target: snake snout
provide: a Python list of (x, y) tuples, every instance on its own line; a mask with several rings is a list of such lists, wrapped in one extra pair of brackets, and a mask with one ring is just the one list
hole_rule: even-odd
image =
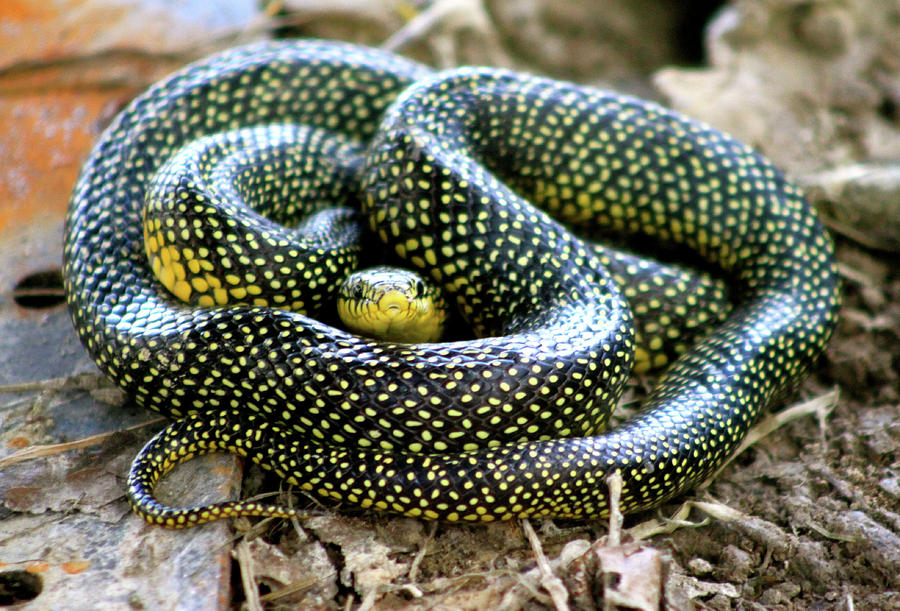
[(383, 295), (379, 302), (379, 308), (389, 317), (394, 318), (403, 313), (408, 312), (411, 306), (409, 298), (397, 291), (391, 291)]

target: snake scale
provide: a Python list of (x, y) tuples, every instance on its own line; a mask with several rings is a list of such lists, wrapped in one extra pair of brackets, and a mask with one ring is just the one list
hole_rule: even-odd
[[(152, 496), (154, 484), (175, 465), (203, 452), (226, 451), (246, 456), (317, 499), (340, 505), (450, 521), (544, 517), (595, 518), (608, 512), (606, 477), (618, 471), (624, 482), (620, 508), (630, 512), (652, 507), (694, 486), (723, 463), (761, 413), (797, 385), (823, 350), (837, 321), (838, 289), (832, 245), (813, 209), (771, 163), (731, 137), (652, 102), (499, 69), (465, 68), (439, 73), (385, 52), (335, 42), (281, 41), (240, 47), (192, 64), (137, 97), (110, 125), (87, 160), (71, 200), (64, 241), (64, 284), (75, 327), (96, 365), (142, 405), (174, 419), (134, 459), (127, 494), (138, 515), (174, 528), (237, 515), (295, 515), (294, 510), (241, 501), (181, 509), (164, 506)], [(352, 241), (361, 230), (378, 237), (390, 254), (437, 283), (475, 337), (430, 344), (395, 344), (363, 338), (315, 318), (334, 295), (334, 286), (362, 257)], [(675, 268), (589, 243), (568, 228), (683, 251), (721, 273), (736, 304), (730, 309), (697, 305), (718, 289), (714, 281), (693, 282)], [(632, 369), (659, 366), (680, 352), (636, 416), (609, 432), (602, 431)], [(224, 215), (209, 202), (234, 196), (257, 203)], [(334, 217), (297, 228), (299, 212)], [(233, 178), (216, 181), (219, 166), (231, 167)], [(356, 213), (365, 219), (360, 230), (344, 222)], [(325, 297), (309, 297), (308, 288), (324, 289)], [(326, 210), (331, 199), (349, 212)], [(208, 178), (212, 195), (197, 186)]]

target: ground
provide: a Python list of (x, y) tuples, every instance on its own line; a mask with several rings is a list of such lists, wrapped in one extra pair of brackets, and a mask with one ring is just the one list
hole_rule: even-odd
[[(795, 416), (751, 444), (707, 486), (648, 515), (627, 516), (620, 534), (605, 522), (569, 523), (558, 521), (453, 526), (399, 518), (330, 514), (296, 522), (246, 521), (175, 532), (149, 527), (129, 514), (121, 492), (129, 460), (160, 423), (119, 396), (94, 373), (58, 300), (60, 235), (66, 200), (81, 161), (104, 124), (138, 90), (207, 48), (159, 49), (136, 43), (141, 51), (66, 48), (62, 55), (7, 52), (0, 75), (0, 156), (6, 163), (0, 178), (0, 281), (0, 360), (10, 364), (0, 375), (0, 603), (21, 600), (24, 608), (67, 607), (106, 591), (110, 607), (382, 608), (599, 608), (601, 597), (624, 608), (741, 608), (900, 609), (900, 273), (900, 212), (900, 70), (896, 37), (900, 8), (882, 2), (776, 0), (757, 2), (704, 3), (686, 13), (674, 2), (497, 1), (396, 5), (390, 10), (359, 2), (343, 11), (317, 11), (301, 2), (269, 7), (265, 30), (278, 35), (316, 35), (385, 45), (434, 64), (483, 63), (500, 64), (648, 95), (727, 130), (767, 153), (807, 190), (835, 236), (843, 286), (841, 321), (826, 353), (784, 413)], [(242, 472), (231, 458), (215, 458), (178, 470), (161, 494), (174, 501), (229, 497)], [(261, 494), (279, 486), (250, 467), (243, 476), (243, 495)], [(0, 13), (3, 24), (31, 18)]]

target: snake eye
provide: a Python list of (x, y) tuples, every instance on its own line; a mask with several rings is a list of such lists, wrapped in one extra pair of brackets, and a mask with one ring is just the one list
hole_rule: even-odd
[(362, 284), (357, 284), (353, 286), (352, 293), (353, 297), (358, 300), (362, 300), (364, 297), (364, 290)]

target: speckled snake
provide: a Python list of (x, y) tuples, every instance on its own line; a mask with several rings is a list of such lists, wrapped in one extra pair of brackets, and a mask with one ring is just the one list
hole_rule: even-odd
[[(87, 161), (74, 192), (66, 227), (64, 275), (69, 307), (82, 341), (101, 370), (144, 406), (174, 418), (139, 454), (129, 478), (129, 500), (148, 521), (178, 527), (235, 515), (293, 515), (293, 510), (244, 501), (176, 510), (154, 500), (151, 488), (172, 466), (202, 452), (231, 451), (250, 458), (315, 497), (353, 506), (442, 520), (492, 520), (534, 516), (582, 517), (603, 516), (608, 508), (605, 478), (615, 471), (623, 477), (622, 509), (650, 508), (693, 486), (720, 466), (764, 410), (795, 386), (825, 347), (837, 319), (838, 291), (831, 243), (813, 209), (771, 163), (732, 137), (648, 101), (504, 70), (469, 68), (437, 73), (385, 52), (332, 42), (286, 41), (239, 47), (190, 65), (136, 98), (106, 130)], [(428, 344), (394, 344), (363, 338), (313, 318), (360, 257), (357, 246), (334, 239), (334, 222), (343, 236), (370, 230), (396, 257), (436, 282), (472, 330), (474, 339)], [(678, 335), (718, 315), (696, 305), (713, 284), (687, 285), (680, 271), (586, 242), (570, 228), (685, 252), (725, 276), (737, 303), (714, 330), (691, 344)], [(642, 369), (665, 361), (669, 343), (687, 351), (667, 370), (637, 416), (611, 432), (601, 433), (636, 359)], [(321, 214), (329, 199), (362, 209), (364, 227), (340, 229), (347, 218), (339, 213), (327, 229), (296, 227), (295, 212)], [(220, 180), (200, 162), (209, 151), (238, 177)], [(230, 212), (229, 196), (251, 200), (274, 220), (246, 207)], [(197, 172), (211, 179), (212, 192), (198, 189)], [(644, 322), (636, 343), (631, 310)]]

